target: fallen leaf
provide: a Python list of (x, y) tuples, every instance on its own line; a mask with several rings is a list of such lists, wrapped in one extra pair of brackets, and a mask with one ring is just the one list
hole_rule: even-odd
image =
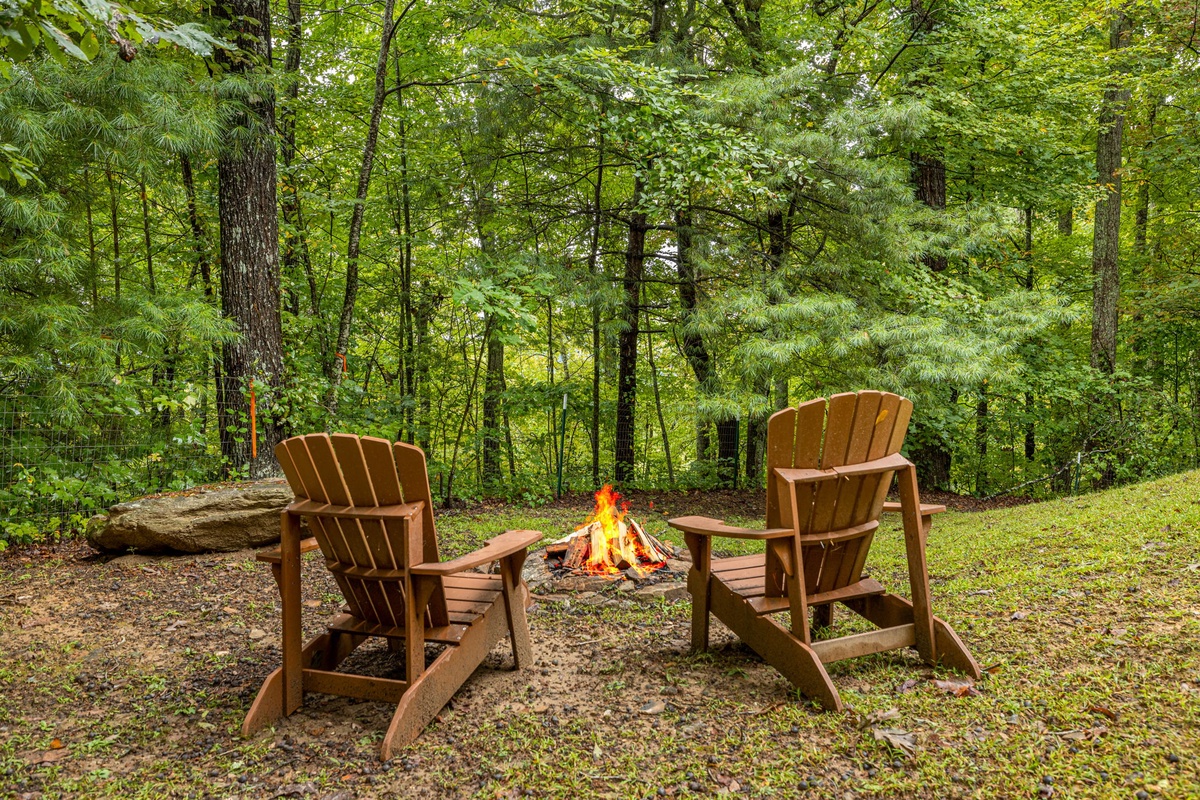
[(894, 693), (901, 694), (905, 694), (910, 692), (918, 686), (920, 682), (916, 679), (908, 679), (898, 686)]
[(878, 710), (870, 712), (859, 725), (859, 729), (864, 729), (885, 721), (899, 718), (900, 713), (898, 708), (893, 707), (886, 710)]
[(54, 749), (38, 754), (34, 754), (28, 758), (28, 762), (32, 767), (40, 764), (53, 763), (69, 755), (69, 749), (63, 747), (58, 749)]
[(883, 741), (888, 745), (910, 756), (915, 753), (917, 745), (916, 739), (914, 734), (901, 729), (872, 727), (872, 734), (877, 741)]
[(1118, 715), (1107, 707), (1096, 705), (1089, 705), (1086, 710), (1091, 713), (1107, 717), (1109, 720), (1116, 721)]
[(1012, 614), (1010, 618), (1011, 621), (1017, 621), (1025, 619), (1029, 616), (1029, 612), (1016, 611)]
[(307, 600), (303, 602), (303, 606), (309, 608), (319, 608), (322, 604), (321, 600), (313, 599), (315, 600)]
[(603, 751), (598, 744), (595, 744), (593, 750), (593, 756), (594, 760), (599, 760), (603, 755)]
[(934, 680), (932, 681), (937, 688), (956, 697), (963, 697), (979, 695), (979, 691), (970, 680), (958, 679), (953, 679), (949, 680)]
[(65, 746), (60, 739), (56, 738), (51, 741), (49, 748), (52, 750), (56, 750), (63, 749)]
[(655, 700), (644, 705), (639, 709), (639, 713), (649, 715), (656, 715), (662, 713), (666, 707), (665, 703), (661, 700)]

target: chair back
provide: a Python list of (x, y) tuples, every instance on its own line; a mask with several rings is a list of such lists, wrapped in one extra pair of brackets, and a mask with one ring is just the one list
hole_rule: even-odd
[[(303, 512), (352, 614), (375, 624), (404, 627), (408, 567), (438, 560), (438, 549), (424, 452), (415, 446), (349, 434), (319, 433), (293, 437), (279, 444), (274, 451), (298, 502), (307, 500), (342, 510), (340, 516), (309, 509)], [(359, 511), (386, 510), (407, 503), (421, 503), (419, 525), (399, 516), (370, 519), (345, 515)]]
[(829, 469), (872, 461), (900, 452), (912, 412), (912, 402), (896, 394), (865, 391), (817, 399), (776, 413), (768, 421), (767, 448), (767, 527), (793, 527), (801, 538), (806, 591), (816, 595), (858, 582), (895, 471), (848, 476), (795, 486), (795, 491), (776, 471), (782, 469)]

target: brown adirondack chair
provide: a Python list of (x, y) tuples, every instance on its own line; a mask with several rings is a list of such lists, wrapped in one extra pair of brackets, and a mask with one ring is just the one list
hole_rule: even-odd
[[(539, 531), (508, 531), (490, 540), (480, 550), (450, 561), (440, 562), (424, 453), (411, 445), (351, 434), (293, 436), (274, 450), (297, 499), (282, 514), (280, 548), (258, 556), (271, 565), (282, 596), (282, 667), (268, 675), (241, 728), (246, 736), (300, 708), (306, 692), (319, 692), (397, 704), (381, 748), (381, 758), (388, 761), (396, 749), (414, 740), (507, 632), (517, 669), (532, 662), (532, 650), (525, 612), (530, 594), (520, 575), (527, 548), (541, 538)], [(348, 607), (328, 624), (326, 632), (301, 645), (301, 553), (319, 548), (341, 591)], [(384, 637), (393, 651), (403, 651), (405, 681), (336, 672), (337, 666), (368, 637)], [(499, 560), (500, 574), (483, 574), (467, 570)], [(426, 642), (445, 646), (427, 667)], [(301, 518), (307, 518), (313, 538), (301, 541)]]
[[(687, 584), (693, 601), (692, 647), (703, 651), (708, 645), (710, 611), (803, 692), (830, 710), (842, 710), (840, 697), (824, 665), (838, 660), (913, 646), (927, 664), (943, 663), (978, 679), (981, 670), (954, 631), (931, 613), (925, 545), (933, 514), (944, 511), (944, 506), (920, 504), (914, 466), (900, 454), (912, 410), (912, 402), (895, 394), (866, 391), (822, 398), (774, 414), (768, 422), (766, 530), (753, 530), (728, 526), (717, 520), (696, 516), (671, 519), (668, 524), (682, 531), (693, 560)], [(886, 592), (879, 582), (861, 573), (882, 511), (902, 513), (912, 601)], [(833, 625), (833, 604), (839, 602), (877, 626), (879, 630), (822, 640), (813, 639), (808, 616), (812, 608), (816, 628)], [(712, 560), (710, 539), (715, 536), (763, 541), (764, 554)], [(898, 476), (900, 503), (884, 502), (894, 475)], [(786, 626), (770, 616), (778, 612), (788, 613)]]

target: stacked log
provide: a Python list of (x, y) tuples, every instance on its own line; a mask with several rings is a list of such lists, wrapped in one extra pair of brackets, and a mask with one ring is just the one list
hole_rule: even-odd
[(594, 571), (607, 572), (618, 572), (633, 567), (642, 568), (658, 566), (674, 556), (674, 549), (647, 533), (639, 523), (631, 520), (618, 522), (619, 535), (610, 543), (600, 522), (596, 521), (583, 526), (567, 536), (547, 546), (545, 557), (551, 567), (557, 567), (574, 572)]

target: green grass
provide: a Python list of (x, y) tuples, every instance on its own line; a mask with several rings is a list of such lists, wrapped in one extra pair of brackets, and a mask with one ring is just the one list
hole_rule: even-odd
[[(389, 766), (374, 760), (388, 709), (368, 704), (315, 708), (250, 741), (235, 734), (255, 684), (278, 654), (250, 649), (197, 607), (231, 580), (255, 581), (239, 610), (254, 608), (252, 623), (274, 632), (273, 587), (266, 573), (216, 568), (198, 584), (194, 564), (164, 562), (157, 573), (121, 572), (119, 596), (155, 621), (138, 642), (120, 621), (64, 620), (62, 627), (25, 629), (21, 622), (46, 613), (39, 605), (73, 595), (78, 610), (95, 606), (117, 571), (85, 562), (7, 563), (0, 571), (0, 596), (34, 595), (34, 608), (0, 609), (0, 794), (39, 791), (48, 796), (275, 796), (281, 787), (312, 783), (315, 797), (342, 791), (362, 797), (601, 797), (696, 796), (730, 792), (756, 797), (1068, 797), (1077, 798), (1200, 798), (1200, 472), (1103, 493), (977, 514), (946, 513), (937, 517), (928, 544), (935, 612), (953, 625), (988, 672), (974, 696), (954, 697), (928, 680), (953, 674), (926, 669), (908, 654), (882, 654), (831, 666), (848, 713), (821, 713), (796, 695), (778, 674), (717, 628), (711, 654), (687, 655), (688, 603), (603, 606), (541, 602), (530, 615), (538, 666), (518, 673), (483, 670), (421, 738)], [(459, 512), (438, 518), (444, 553), (452, 557), (507, 528), (537, 528), (556, 538), (579, 521), (577, 510), (501, 510), (494, 513)], [(874, 541), (869, 571), (888, 587), (905, 594), (906, 571), (897, 520), (889, 520)], [(149, 652), (164, 625), (182, 616), (200, 636), (153, 659), (122, 654), (121, 647)], [(914, 733), (918, 748), (910, 758), (875, 740), (863, 719), (891, 711), (886, 725)], [(71, 758), (33, 767), (29, 755), (47, 751), (56, 737), (71, 745)], [(309, 597), (328, 597), (317, 561), (309, 559)], [(670, 704), (661, 715), (640, 715), (637, 708), (659, 698)], [(677, 543), (658, 514), (649, 521), (651, 531)], [(112, 662), (87, 660), (99, 645), (113, 655)]]

